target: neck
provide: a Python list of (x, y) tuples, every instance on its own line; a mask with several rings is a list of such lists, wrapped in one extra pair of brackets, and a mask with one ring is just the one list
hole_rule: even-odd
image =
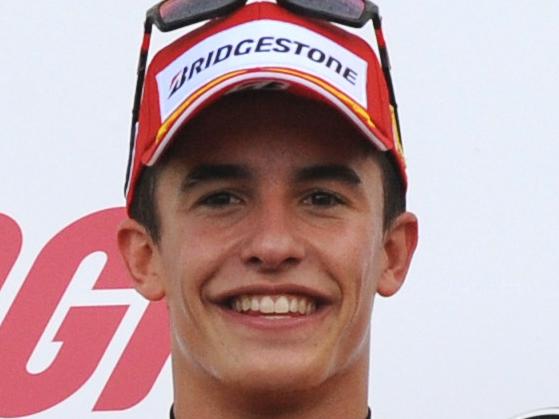
[(342, 372), (325, 380), (316, 387), (302, 391), (289, 391), (278, 389), (271, 391), (246, 390), (237, 385), (224, 384), (199, 369), (180, 366), (174, 361), (173, 370), (175, 393), (174, 413), (176, 419), (213, 419), (217, 417), (224, 419), (322, 419), (326, 417), (330, 419), (362, 419), (367, 417), (368, 409), (368, 386), (369, 348), (366, 344), (366, 350)]

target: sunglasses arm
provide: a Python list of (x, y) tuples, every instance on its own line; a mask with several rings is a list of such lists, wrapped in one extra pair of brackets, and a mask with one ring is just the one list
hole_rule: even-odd
[(130, 151), (127, 170), (125, 189), (125, 193), (126, 195), (129, 184), (129, 178), (131, 170), (133, 152), (136, 136), (137, 123), (139, 119), (139, 111), (142, 97), (142, 93), (145, 77), (148, 54), (150, 45), (153, 22), (152, 18), (148, 15), (146, 18), (144, 26), (144, 33), (140, 53), (137, 71), (137, 77), (133, 107), (132, 112), (132, 120), (130, 140)]
[[(373, 16), (373, 23), (378, 44), (379, 48), (379, 53), (383, 70), (385, 74), (387, 81), (390, 85), (391, 97), (393, 94), (392, 83), (390, 71), (391, 69), (391, 65), (389, 56), (382, 28), (382, 19), (378, 13)], [(390, 100), (394, 99), (392, 96)]]
[(391, 73), (391, 64), (382, 28), (382, 19), (379, 13), (375, 13), (372, 19), (376, 37), (379, 48), (379, 53), (382, 67), (389, 92), (390, 98), (390, 102), (393, 108), (397, 129), (398, 130), (397, 134), (400, 140), (401, 138), (401, 134), (398, 110)]
[(136, 122), (138, 121), (140, 102), (141, 102), (142, 92), (145, 76), (148, 55), (151, 38), (152, 27), (153, 25), (151, 18), (147, 17), (145, 22), (143, 39), (139, 59), (137, 71), (137, 78), (133, 110), (133, 121)]

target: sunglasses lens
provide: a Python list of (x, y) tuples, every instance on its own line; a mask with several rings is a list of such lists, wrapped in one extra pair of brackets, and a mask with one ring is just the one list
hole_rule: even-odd
[(195, 16), (202, 16), (231, 5), (237, 2), (234, 0), (168, 0), (159, 5), (159, 13), (163, 22), (166, 24), (170, 25), (190, 19)]
[(291, 3), (305, 9), (307, 9), (348, 20), (358, 20), (363, 14), (366, 8), (364, 0), (290, 0)]

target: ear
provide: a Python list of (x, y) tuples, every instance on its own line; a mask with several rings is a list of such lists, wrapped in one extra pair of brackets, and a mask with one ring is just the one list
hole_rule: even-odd
[(418, 242), (418, 221), (416, 216), (412, 213), (406, 212), (396, 218), (384, 236), (385, 269), (379, 281), (377, 291), (381, 295), (385, 297), (389, 297), (393, 295), (400, 289), (404, 282), (414, 253)]
[(136, 221), (131, 219), (127, 219), (119, 226), (117, 234), (118, 244), (121, 253), (128, 270), (134, 281), (136, 290), (147, 299), (153, 301), (159, 300), (163, 298), (165, 294), (164, 285), (160, 273), (159, 255), (157, 246), (150, 235), (144, 227)]

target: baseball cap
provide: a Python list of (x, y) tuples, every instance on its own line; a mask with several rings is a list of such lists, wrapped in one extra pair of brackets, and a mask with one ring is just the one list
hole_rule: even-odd
[(324, 102), (339, 111), (379, 150), (392, 156), (405, 186), (407, 182), (406, 168), (402, 145), (398, 133), (394, 111), (390, 104), (388, 88), (376, 54), (369, 44), (360, 37), (328, 22), (302, 17), (272, 3), (258, 2), (250, 4), (223, 18), (215, 19), (180, 38), (156, 54), (147, 71), (141, 104), (136, 138), (133, 145), (130, 176), (128, 180), (127, 207), (129, 211), (138, 181), (145, 167), (154, 165), (177, 136), (178, 132), (201, 111), (225, 95), (244, 90), (282, 90), (292, 94)]

